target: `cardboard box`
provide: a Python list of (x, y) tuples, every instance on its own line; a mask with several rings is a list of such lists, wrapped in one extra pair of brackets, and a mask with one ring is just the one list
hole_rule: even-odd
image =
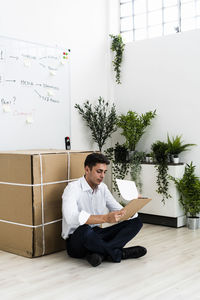
[(58, 150), (39, 150), (37, 151), (24, 151), (0, 152), (0, 249), (6, 251), (27, 257), (37, 257), (42, 255), (52, 253), (64, 249), (64, 241), (61, 237), (62, 217), (61, 207), (62, 203), (62, 194), (69, 180), (76, 179), (84, 175), (84, 161), (87, 155), (92, 152), (87, 151), (85, 152)]

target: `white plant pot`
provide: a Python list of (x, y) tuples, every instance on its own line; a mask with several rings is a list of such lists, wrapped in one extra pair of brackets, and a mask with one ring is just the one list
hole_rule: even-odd
[(188, 217), (187, 220), (187, 225), (188, 229), (190, 229), (195, 230), (199, 228), (199, 219), (197, 216), (196, 218)]
[(150, 157), (147, 156), (146, 158), (146, 162), (149, 163), (150, 161)]
[(179, 162), (179, 157), (173, 157), (173, 162), (176, 164), (180, 163)]
[(153, 158), (151, 156), (147, 156), (146, 158), (146, 162), (149, 163), (153, 163)]

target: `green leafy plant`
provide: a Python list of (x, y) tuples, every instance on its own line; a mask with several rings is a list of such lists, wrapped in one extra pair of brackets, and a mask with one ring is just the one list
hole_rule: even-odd
[(118, 144), (120, 143), (116, 143), (114, 150), (114, 161), (117, 162), (127, 162), (127, 158), (128, 154), (127, 148), (124, 144), (122, 145)]
[(171, 140), (168, 134), (167, 136), (168, 152), (171, 155), (177, 155), (184, 151), (190, 150), (189, 149), (189, 147), (196, 145), (194, 144), (184, 144), (182, 140), (181, 141), (182, 135), (178, 135), (174, 137), (171, 138)]
[[(142, 161), (144, 161), (145, 157), (145, 153), (136, 151), (131, 159), (132, 160), (127, 160), (127, 149), (125, 145), (120, 145), (117, 143), (113, 149), (113, 147), (109, 148), (105, 151), (105, 153), (108, 158), (108, 159), (112, 161), (112, 169), (113, 185), (113, 189), (120, 197), (120, 193), (117, 186), (116, 179), (124, 179), (126, 175), (130, 172), (131, 178), (135, 183), (140, 192), (142, 191), (142, 183), (140, 173), (141, 175), (141, 165)], [(120, 153), (121, 151), (121, 156), (119, 153), (116, 157), (116, 149)]]
[(114, 67), (114, 71), (116, 72), (116, 81), (119, 85), (121, 83), (120, 79), (121, 71), (121, 66), (125, 44), (124, 44), (121, 36), (120, 34), (118, 35), (110, 35), (111, 39), (112, 39), (111, 48), (112, 51), (115, 52), (115, 56), (112, 62)]
[(180, 198), (179, 200), (184, 210), (186, 215), (192, 217), (196, 217), (200, 212), (200, 182), (199, 178), (195, 174), (195, 167), (192, 162), (191, 163), (186, 165), (183, 177), (181, 179), (177, 179), (171, 176), (170, 177), (170, 178), (175, 184), (180, 194)]
[(157, 180), (156, 182), (158, 187), (157, 192), (158, 194), (162, 195), (162, 201), (164, 205), (165, 203), (165, 199), (171, 198), (170, 194), (168, 192), (168, 187), (169, 183), (168, 176), (168, 144), (164, 142), (160, 141), (154, 142), (151, 148), (154, 154), (155, 163), (155, 167), (157, 171)]
[(122, 201), (119, 201), (119, 202), (124, 208), (126, 205), (126, 203)]
[(126, 145), (129, 150), (135, 150), (135, 148), (140, 139), (145, 132), (146, 127), (150, 125), (151, 121), (156, 115), (156, 111), (150, 111), (144, 114), (140, 115), (133, 111), (128, 111), (126, 115), (122, 114), (118, 117), (117, 126), (123, 129), (121, 134), (125, 137), (126, 141)]
[(100, 98), (99, 96), (97, 105), (93, 105), (88, 101), (86, 101), (81, 107), (79, 104), (75, 104), (75, 108), (77, 109), (89, 128), (90, 128), (93, 140), (97, 143), (100, 151), (102, 151), (102, 148), (106, 141), (108, 137), (110, 137), (112, 133), (116, 131), (117, 127), (116, 124), (117, 120), (116, 109), (114, 103), (109, 109), (109, 103), (105, 101), (101, 96)]
[(116, 179), (124, 179), (127, 174), (128, 174), (129, 170), (129, 162), (119, 159), (121, 160), (116, 159), (115, 152), (116, 149), (120, 149), (121, 146), (123, 150), (127, 148), (123, 145), (119, 145), (117, 142), (115, 149), (114, 147), (108, 148), (105, 152), (105, 154), (112, 163), (112, 171), (113, 185), (113, 189), (116, 193), (117, 191), (118, 196), (120, 196), (120, 194), (116, 181)]

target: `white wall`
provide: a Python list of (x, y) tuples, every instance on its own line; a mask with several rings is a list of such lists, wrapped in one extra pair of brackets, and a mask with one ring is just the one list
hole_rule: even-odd
[(199, 152), (200, 138), (199, 128), (200, 124), (200, 31), (196, 30), (179, 34), (132, 43), (127, 44), (125, 49), (124, 61), (122, 67), (122, 85), (115, 85), (114, 92), (119, 113), (125, 113), (129, 110), (133, 110), (139, 113), (145, 112), (149, 110), (157, 109), (157, 116), (139, 143), (138, 149), (148, 151), (154, 141), (159, 140), (166, 141), (167, 133), (171, 136), (183, 134), (184, 143), (196, 143), (198, 146), (193, 147), (191, 151), (185, 152), (182, 156), (182, 160), (189, 162), (192, 160), (197, 166), (196, 171), (200, 174)]
[(110, 93), (110, 82), (109, 75), (110, 65), (108, 39), (108, 22), (109, 0), (33, 0), (35, 1), (19, 0), (15, 1), (11, 0), (0, 0), (1, 4), (0, 17), (0, 35), (5, 36), (52, 45), (57, 45), (66, 48), (71, 48), (71, 114), (72, 118), (71, 123), (71, 135), (72, 149), (81, 150), (97, 149), (97, 146), (92, 143), (88, 136), (88, 131), (77, 111), (73, 108), (75, 103), (82, 103), (87, 99), (93, 101), (101, 95), (106, 99)]
[[(120, 112), (126, 113), (128, 109), (135, 110), (140, 113), (155, 109), (158, 115), (151, 127), (142, 139), (139, 145), (139, 149), (148, 150), (153, 142), (158, 139), (165, 140), (167, 132), (171, 135), (182, 134), (186, 143), (195, 143), (199, 145), (183, 155), (185, 161), (193, 160), (198, 165), (198, 155), (200, 140), (200, 136), (198, 132), (200, 107), (199, 101), (200, 91), (200, 62), (199, 58), (200, 48), (200, 35), (198, 30), (150, 40), (127, 44), (122, 69), (122, 85), (114, 85), (114, 75), (111, 71), (111, 65), (109, 33), (117, 34), (119, 29), (118, 18), (118, 0), (37, 0), (33, 1), (21, 0), (15, 1), (9, 0), (5, 1), (1, 1), (0, 19), (0, 35), (13, 37), (26, 40), (71, 48), (72, 52), (71, 57), (71, 121), (72, 129), (71, 140), (73, 149), (81, 150), (98, 149), (89, 137), (89, 132), (78, 113), (74, 108), (74, 103), (81, 103), (88, 99), (93, 101), (101, 95), (107, 100), (115, 100)], [(115, 135), (119, 139), (119, 135)]]

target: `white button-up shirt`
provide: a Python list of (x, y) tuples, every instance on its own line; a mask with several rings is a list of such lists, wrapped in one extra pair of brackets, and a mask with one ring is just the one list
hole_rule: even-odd
[[(91, 215), (101, 215), (106, 213), (106, 208), (110, 211), (114, 211), (119, 210), (123, 208), (114, 198), (104, 183), (100, 183), (95, 190), (92, 189), (84, 177), (82, 177), (76, 181), (69, 183), (65, 189), (62, 198), (62, 212), (63, 216), (62, 225), (62, 237), (65, 239), (71, 234), (81, 225), (85, 224), (90, 216)], [(133, 216), (136, 217), (136, 215)]]

